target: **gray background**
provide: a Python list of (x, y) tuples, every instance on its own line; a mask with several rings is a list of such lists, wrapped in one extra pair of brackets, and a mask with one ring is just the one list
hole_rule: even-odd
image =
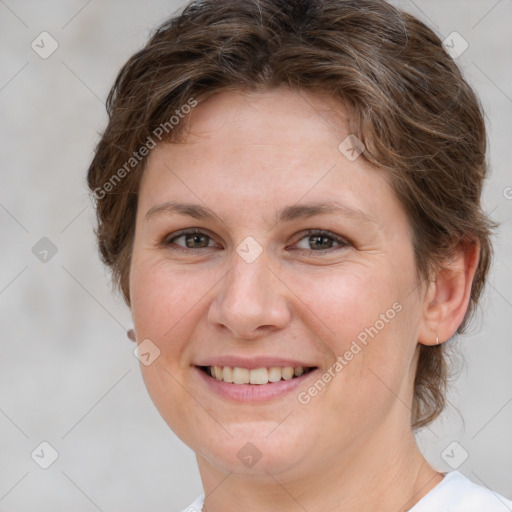
[[(131, 317), (123, 302), (111, 294), (107, 273), (100, 264), (93, 235), (94, 215), (85, 185), (85, 172), (106, 119), (104, 101), (120, 65), (146, 41), (149, 31), (183, 4), (175, 1), (0, 1), (1, 73), (0, 77), (1, 163), (0, 221), (2, 230), (0, 301), (2, 309), (0, 375), (0, 511), (133, 511), (174, 512), (189, 504), (202, 490), (193, 452), (181, 443), (163, 421), (147, 395), (133, 351), (134, 345), (124, 336)], [(441, 470), (450, 470), (441, 453), (454, 441), (460, 442), (446, 452), (459, 463), (467, 450), (469, 458), (457, 468), (473, 480), (512, 498), (512, 424), (511, 323), (512, 309), (511, 260), (512, 195), (511, 152), (512, 77), (511, 0), (403, 1), (396, 3), (430, 24), (443, 38), (455, 30), (469, 42), (469, 49), (457, 59), (482, 99), (488, 117), (492, 176), (485, 188), (485, 207), (501, 225), (495, 240), (496, 260), (481, 311), (472, 333), (458, 341), (465, 363), (450, 395), (454, 406), (418, 438), (429, 460)], [(48, 441), (60, 454), (55, 463), (44, 471), (30, 456), (42, 441)], [(30, 46), (42, 31), (48, 31), (60, 46), (48, 59), (42, 59)], [(31, 250), (42, 237), (49, 237), (58, 252), (44, 263)]]

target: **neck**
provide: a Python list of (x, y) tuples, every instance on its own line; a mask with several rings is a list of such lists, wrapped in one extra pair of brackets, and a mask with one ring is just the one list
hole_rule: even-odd
[(301, 468), (292, 468), (288, 471), (277, 474), (264, 470), (251, 475), (222, 471), (202, 457), (198, 456), (198, 462), (206, 498), (204, 512), (262, 512), (271, 509), (283, 512), (296, 512), (300, 510), (311, 512), (359, 512), (363, 510), (406, 512), (442, 480), (442, 476), (429, 465), (419, 450), (411, 430), (397, 430), (394, 422), (389, 428), (370, 435), (340, 452), (332, 450), (327, 458), (304, 461)]

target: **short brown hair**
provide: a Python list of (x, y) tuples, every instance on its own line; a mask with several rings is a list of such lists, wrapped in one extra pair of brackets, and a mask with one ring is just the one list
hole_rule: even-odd
[[(109, 121), (88, 171), (88, 184), (95, 197), (98, 223), (96, 232), (102, 259), (111, 269), (114, 282), (129, 305), (129, 274), (139, 185), (147, 158), (140, 158), (140, 148), (192, 98), (202, 100), (221, 90), (234, 89), (259, 90), (282, 86), (327, 95), (343, 102), (350, 110), (349, 130), (367, 146), (362, 156), (376, 168), (385, 171), (408, 214), (413, 229), (418, 275), (427, 280), (461, 241), (479, 244), (480, 256), (466, 317), (457, 331), (462, 333), (482, 292), (491, 259), (490, 233), (493, 226), (480, 206), (481, 189), (487, 173), (485, 124), (479, 100), (434, 32), (417, 19), (380, 0), (203, 0), (193, 2), (157, 29), (144, 48), (130, 58), (121, 69), (107, 99)], [(416, 375), (412, 416), (414, 429), (430, 423), (444, 409), (447, 374), (445, 344), (431, 347), (422, 346)], [(183, 122), (168, 130), (162, 140), (177, 142)]]

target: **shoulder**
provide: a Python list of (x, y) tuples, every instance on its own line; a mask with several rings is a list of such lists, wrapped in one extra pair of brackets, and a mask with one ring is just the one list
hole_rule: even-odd
[(185, 509), (181, 512), (201, 512), (203, 506), (204, 500), (204, 494), (202, 494), (190, 505)]
[(440, 483), (418, 502), (409, 512), (512, 512), (512, 501), (491, 490), (486, 487), (478, 485), (457, 471), (454, 471), (446, 474), (442, 482)]

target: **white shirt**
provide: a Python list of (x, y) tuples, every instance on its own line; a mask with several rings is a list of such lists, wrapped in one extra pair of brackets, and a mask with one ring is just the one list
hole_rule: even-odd
[[(512, 512), (512, 500), (509, 500), (485, 487), (476, 484), (457, 471), (453, 471), (446, 474), (442, 481), (436, 486), (415, 505), (409, 512)], [(204, 494), (202, 494), (187, 508), (181, 512), (201, 512), (204, 501)]]
[(442, 481), (421, 499), (409, 512), (512, 512), (512, 501), (507, 499), (491, 490), (485, 487), (476, 484), (456, 470), (446, 474)]

